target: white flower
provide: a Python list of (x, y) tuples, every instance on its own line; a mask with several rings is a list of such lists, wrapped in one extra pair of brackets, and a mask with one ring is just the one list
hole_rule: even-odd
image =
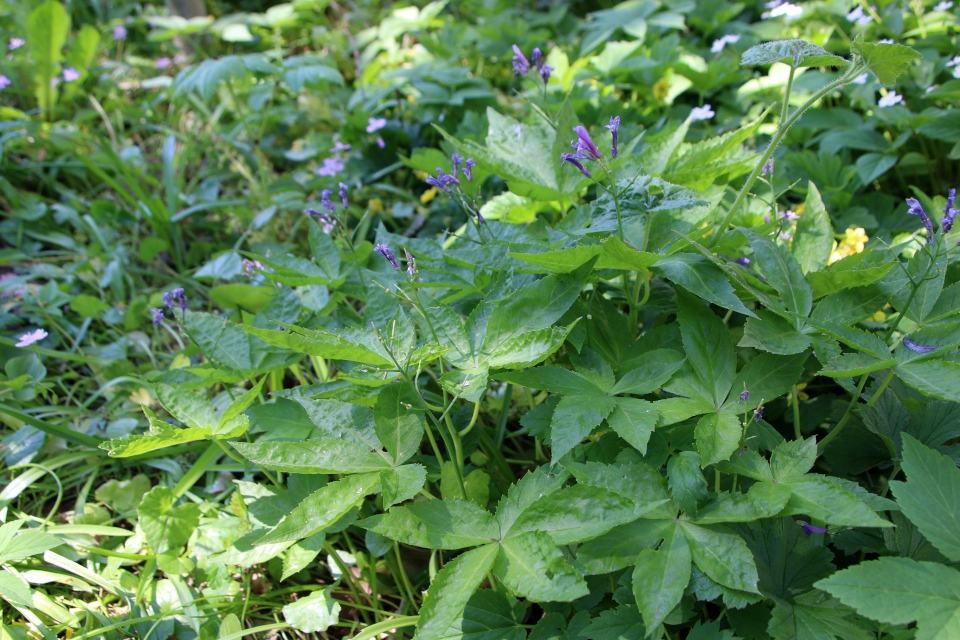
[(864, 73), (850, 81), (854, 84), (862, 85), (866, 83), (868, 79), (868, 73)]
[(702, 107), (694, 107), (691, 111), (690, 115), (691, 121), (697, 121), (710, 119), (716, 114), (711, 108), (711, 104), (706, 104)]
[(48, 333), (42, 329), (38, 329), (33, 332), (20, 336), (20, 341), (15, 345), (18, 347), (26, 347), (47, 337)]
[(770, 11), (770, 17), (786, 16), (788, 18), (797, 17), (803, 13), (802, 7), (788, 2), (777, 6)]
[(960, 66), (956, 66), (954, 69), (953, 74), (952, 74), (954, 78), (960, 79)]
[(862, 6), (858, 5), (854, 10), (847, 14), (846, 18), (848, 21), (855, 22), (860, 26), (864, 26), (869, 23), (874, 19), (870, 15), (865, 13)]
[(938, 85), (932, 85), (926, 89), (925, 92), (927, 94), (931, 93), (933, 91), (937, 88)]
[(895, 43), (893, 39), (882, 39), (877, 42), (880, 44), (893, 44)]
[(893, 90), (886, 95), (882, 97), (878, 101), (878, 107), (883, 108), (893, 106), (902, 102), (903, 100), (903, 96), (898, 94)]
[(939, 3), (933, 7), (933, 11), (948, 11), (953, 5), (953, 1), (944, 0)]
[(734, 34), (729, 34), (723, 36), (712, 43), (711, 50), (712, 53), (718, 53), (723, 50), (726, 44), (730, 43), (731, 44), (737, 42), (741, 36)]
[(960, 55), (959, 55), (957, 56), (956, 56), (946, 63), (946, 67), (957, 67), (960, 63)]

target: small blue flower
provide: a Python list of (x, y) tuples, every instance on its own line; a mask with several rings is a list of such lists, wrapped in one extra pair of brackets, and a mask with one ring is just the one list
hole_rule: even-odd
[(438, 167), (436, 171), (438, 175), (437, 177), (430, 176), (425, 179), (426, 183), (432, 186), (438, 187), (448, 193), (452, 192), (448, 185), (452, 184), (459, 186), (461, 183), (454, 175), (444, 175), (442, 168)]
[(335, 205), (331, 199), (332, 191), (328, 189), (324, 189), (321, 194), (321, 206), (322, 206), (329, 211), (332, 216), (336, 212)]
[(610, 124), (605, 126), (612, 134), (612, 157), (616, 158), (618, 154), (618, 130), (620, 122), (620, 116), (611, 116), (610, 120)]
[(453, 166), (452, 175), (456, 175), (459, 171), (460, 167), (463, 163), (464, 158), (460, 154), (455, 152), (451, 155), (451, 159)]
[(573, 129), (577, 135), (577, 139), (572, 143), (577, 152), (578, 159), (587, 159), (598, 160), (602, 158), (602, 155), (597, 147), (593, 142), (588, 132), (581, 124)]
[(946, 205), (944, 212), (944, 216), (941, 221), (941, 227), (944, 233), (948, 233), (950, 232), (958, 214), (958, 210), (954, 208), (957, 190), (953, 188), (949, 190)]
[(476, 165), (476, 161), (471, 158), (465, 159), (464, 165), (462, 170), (464, 175), (468, 182), (472, 182), (473, 178), (473, 169)]
[(516, 44), (511, 46), (515, 54), (512, 58), (513, 62), (514, 74), (519, 75), (526, 75), (530, 69), (530, 63)]
[(928, 234), (927, 238), (928, 244), (932, 244), (934, 240), (933, 235), (933, 227), (931, 221), (925, 212), (920, 202), (915, 198), (907, 198), (906, 202), (909, 206), (908, 214), (913, 215), (917, 215), (921, 220), (927, 230)]
[(399, 272), (401, 269), (394, 255), (390, 249), (386, 244), (379, 244), (374, 247), (374, 250), (388, 260), (395, 270)]
[(748, 266), (751, 262), (752, 261), (748, 258), (744, 257), (740, 257), (736, 259), (737, 263), (742, 266)]
[(774, 170), (774, 163), (773, 159), (768, 159), (764, 164), (761, 170), (762, 175), (772, 174)]
[(152, 320), (154, 327), (159, 326), (164, 318), (164, 312), (162, 308), (151, 308), (150, 311), (152, 315)]
[(563, 153), (562, 156), (562, 160), (561, 165), (568, 163), (572, 164), (582, 172), (584, 176), (591, 177), (590, 173), (579, 161), (576, 155), (569, 153)]
[(545, 64), (540, 67), (539, 72), (542, 80), (545, 85), (548, 84), (550, 78), (553, 71), (554, 71), (554, 67)]
[(541, 66), (542, 53), (539, 47), (535, 47), (532, 52), (531, 58), (534, 65), (538, 70)]
[(347, 193), (348, 187), (345, 183), (339, 182), (339, 193), (344, 209), (348, 208), (348, 202)]
[(749, 391), (745, 390), (740, 394), (740, 398), (738, 402), (739, 403), (745, 402), (748, 400), (749, 396)]
[(796, 521), (796, 524), (802, 527), (804, 531), (807, 535), (823, 534), (827, 533), (828, 529), (823, 527), (819, 527), (815, 526), (803, 521)]
[(162, 300), (164, 305), (171, 309), (173, 308), (172, 296), (170, 292), (164, 292), (162, 295)]
[(765, 408), (762, 404), (756, 408), (754, 418), (755, 423), (759, 423), (762, 417)]
[(938, 349), (940, 347), (934, 346), (926, 346), (920, 345), (908, 337), (904, 337), (902, 341), (905, 347), (911, 351), (920, 354), (930, 353)]

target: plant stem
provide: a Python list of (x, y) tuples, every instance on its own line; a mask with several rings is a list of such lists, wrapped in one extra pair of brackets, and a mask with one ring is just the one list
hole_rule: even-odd
[(800, 425), (799, 398), (799, 390), (795, 384), (793, 391), (793, 403), (792, 401), (793, 408), (794, 430), (795, 438), (798, 440), (802, 439), (802, 435)]

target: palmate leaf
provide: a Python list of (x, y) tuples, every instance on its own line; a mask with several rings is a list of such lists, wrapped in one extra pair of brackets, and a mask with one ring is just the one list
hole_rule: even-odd
[[(794, 256), (785, 246), (776, 244), (767, 238), (747, 229), (740, 230), (748, 240), (760, 269), (766, 277), (768, 283), (776, 289), (788, 311), (806, 317), (812, 309), (812, 292), (805, 278), (800, 264)], [(801, 320), (795, 320), (797, 330), (802, 327)]]
[(367, 448), (344, 440), (331, 438), (317, 438), (300, 442), (269, 442), (247, 443), (239, 442), (231, 443), (244, 458), (265, 468), (290, 473), (312, 474), (331, 473), (359, 473), (386, 470), (394, 468), (392, 462), (382, 453), (372, 452)]
[(332, 597), (333, 586), (321, 591), (315, 591), (311, 594), (286, 605), (282, 609), (284, 620), (299, 631), (307, 633), (322, 632), (338, 622), (341, 606), (337, 600)]
[(523, 604), (508, 594), (490, 589), (481, 589), (472, 595), (465, 606), (462, 617), (455, 621), (443, 636), (443, 640), (525, 640), (527, 634), (522, 624), (526, 610)]
[(862, 615), (880, 622), (895, 624), (917, 623), (916, 640), (956, 640), (960, 635), (960, 572), (943, 565), (930, 562), (918, 562), (907, 558), (885, 557), (846, 569), (816, 583), (816, 587), (833, 595)]
[(834, 638), (841, 640), (872, 640), (876, 635), (856, 619), (852, 610), (842, 605), (838, 600), (815, 590), (800, 595), (792, 602), (777, 600), (767, 630), (775, 640), (828, 640)]
[(897, 366), (894, 371), (905, 383), (925, 394), (943, 400), (960, 402), (960, 364), (946, 360), (929, 360), (931, 361), (912, 362)]
[(699, 525), (681, 521), (678, 525), (686, 536), (694, 562), (706, 575), (719, 584), (735, 590), (751, 593), (757, 593), (758, 574), (752, 554), (743, 539), (728, 528), (721, 525)]
[(795, 67), (805, 67), (828, 66), (836, 67), (850, 65), (849, 61), (839, 56), (834, 55), (817, 45), (798, 39), (769, 42), (756, 45), (750, 48), (742, 54), (741, 63), (746, 66), (764, 65), (779, 62)]
[(518, 594), (540, 601), (571, 601), (587, 595), (589, 591), (582, 574), (568, 564), (550, 536), (539, 531), (529, 531), (507, 538), (502, 542), (493, 567), (494, 573), (507, 585)]
[(692, 558), (685, 534), (676, 524), (671, 524), (663, 534), (663, 542), (658, 549), (645, 549), (638, 555), (633, 573), (633, 591), (646, 626), (652, 632), (678, 604), (690, 579)]
[(615, 236), (610, 236), (595, 244), (579, 244), (575, 246), (535, 253), (509, 253), (510, 257), (529, 263), (534, 266), (528, 270), (538, 273), (567, 273), (576, 269), (592, 258), (598, 258), (593, 269), (643, 270), (660, 260), (661, 256), (647, 252), (640, 251)]
[(683, 287), (701, 298), (722, 307), (755, 318), (754, 313), (746, 308), (737, 296), (723, 272), (705, 257), (690, 253), (677, 253), (661, 259), (651, 267), (651, 271), (660, 276)]
[(921, 57), (920, 53), (913, 49), (903, 45), (888, 43), (865, 43), (861, 32), (851, 45), (851, 50), (860, 56), (870, 72), (874, 74), (883, 85), (893, 85), (897, 77), (904, 72), (912, 61)]
[(694, 376), (701, 381), (715, 408), (721, 407), (726, 399), (734, 380), (736, 359), (727, 329), (722, 320), (699, 300), (688, 294), (678, 294), (680, 310), (678, 317), (685, 351)]
[(569, 395), (562, 397), (554, 412), (551, 424), (551, 463), (555, 464), (577, 445), (613, 411), (618, 401), (613, 397), (594, 395)]
[(462, 615), (469, 600), (492, 567), (499, 550), (499, 545), (488, 544), (464, 553), (446, 564), (435, 576), (424, 599), (417, 628), (417, 637), (421, 640), (440, 640), (449, 636), (451, 627)]
[(430, 549), (459, 549), (483, 544), (498, 540), (501, 536), (500, 528), (492, 515), (471, 501), (456, 499), (420, 501), (406, 506), (391, 508), (388, 512), (370, 517), (361, 523), (365, 528), (403, 543)]
[(158, 554), (171, 549), (175, 549), (186, 544), (199, 522), (200, 510), (196, 504), (187, 503), (174, 507), (175, 497), (170, 488), (161, 485), (155, 487), (145, 495), (137, 510), (139, 524), (150, 547)]

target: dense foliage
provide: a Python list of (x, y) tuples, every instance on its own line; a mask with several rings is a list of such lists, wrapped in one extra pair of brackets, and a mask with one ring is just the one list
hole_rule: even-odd
[(0, 638), (413, 637), (423, 640), (854, 639), (960, 640), (960, 229), (954, 227), (960, 151), (958, 10), (951, 1), (751, 3), (636, 0), (605, 8), (586, 3), (437, 2), (415, 6), (305, 0), (276, 5), (208, 3), (209, 16), (170, 15), (158, 4), (8, 1), (0, 10), (0, 210), (0, 414), (4, 465), (0, 513)]

